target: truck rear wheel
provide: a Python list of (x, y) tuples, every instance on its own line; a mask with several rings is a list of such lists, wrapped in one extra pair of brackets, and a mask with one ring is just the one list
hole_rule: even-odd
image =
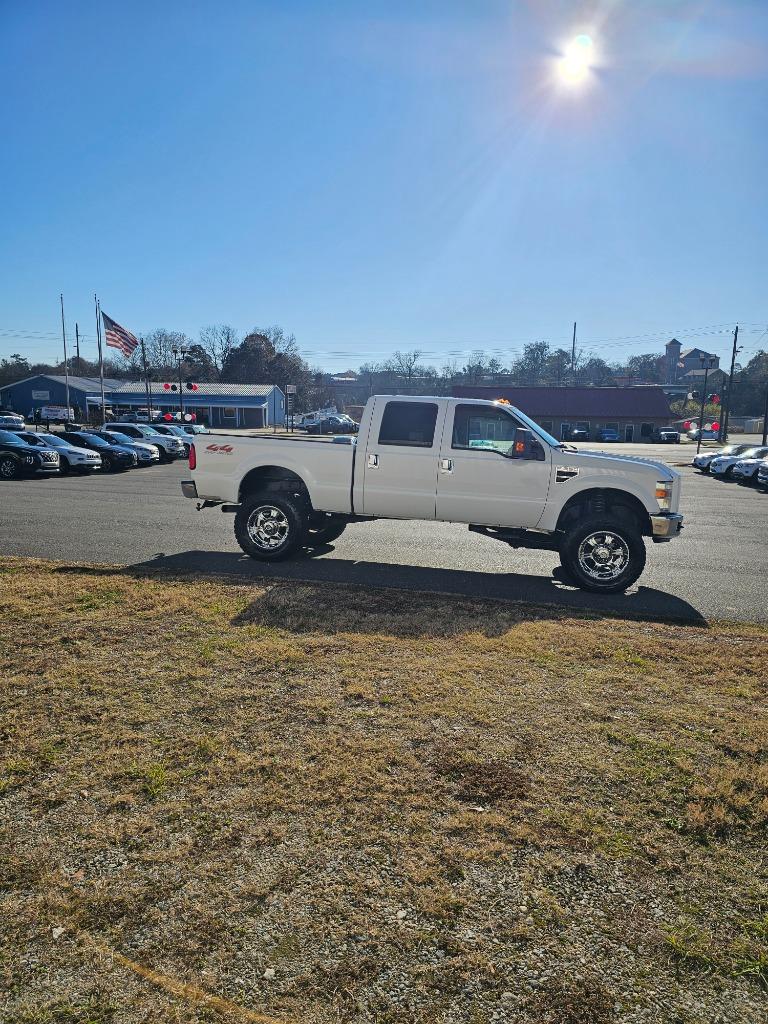
[(290, 497), (277, 493), (265, 492), (247, 497), (240, 506), (235, 516), (234, 528), (237, 541), (245, 553), (256, 560), (277, 561), (288, 558), (305, 543), (307, 532), (306, 514), (300, 504)]
[(305, 541), (306, 546), (310, 547), (321, 546), (331, 543), (339, 537), (340, 537), (348, 525), (346, 521), (340, 521), (329, 516), (326, 521), (320, 520), (314, 523), (309, 527)]
[(646, 549), (640, 530), (632, 520), (622, 523), (610, 517), (600, 516), (580, 520), (567, 530), (561, 542), (560, 551), (561, 564), (581, 589), (593, 592), (611, 594), (625, 591), (639, 578), (646, 564)]

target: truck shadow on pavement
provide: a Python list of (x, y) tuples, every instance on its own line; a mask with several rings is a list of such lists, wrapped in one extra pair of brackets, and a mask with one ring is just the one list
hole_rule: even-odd
[[(622, 618), (639, 618), (656, 621), (679, 621), (704, 627), (709, 625), (700, 612), (686, 601), (663, 591), (640, 585), (621, 595), (600, 595), (581, 591), (572, 586), (558, 567), (550, 578), (511, 572), (499, 574), (364, 561), (307, 558), (272, 564), (256, 562), (239, 553), (215, 551), (190, 550), (172, 555), (159, 554), (150, 560), (134, 564), (122, 570), (137, 574), (160, 571), (178, 577), (223, 577), (239, 584), (254, 583), (265, 584), (290, 581), (314, 584), (327, 583), (405, 591), (416, 591), (543, 606)], [(354, 628), (355, 605), (348, 607), (347, 629)]]

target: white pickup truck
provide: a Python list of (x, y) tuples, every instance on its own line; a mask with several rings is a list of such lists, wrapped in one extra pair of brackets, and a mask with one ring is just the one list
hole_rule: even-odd
[(376, 396), (366, 403), (356, 444), (304, 437), (208, 435), (190, 449), (192, 479), (181, 482), (185, 497), (199, 499), (199, 508), (218, 506), (235, 514), (235, 535), (242, 549), (254, 559), (275, 562), (302, 549), (335, 541), (349, 522), (381, 518), (431, 520), (466, 523), (469, 529), (520, 548), (556, 550), (568, 575), (580, 588), (606, 593), (623, 591), (638, 579), (646, 563), (645, 537), (661, 543), (679, 535), (680, 475), (659, 461), (576, 449), (555, 439), (516, 408), (505, 403), (441, 397)]

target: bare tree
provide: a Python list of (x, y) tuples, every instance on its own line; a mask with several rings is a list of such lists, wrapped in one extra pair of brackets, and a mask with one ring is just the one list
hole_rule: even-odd
[(467, 363), (463, 369), (463, 373), (470, 384), (477, 385), (485, 375), (488, 369), (488, 358), (483, 350), (477, 349), (472, 352)]
[(219, 378), (225, 363), (232, 351), (240, 342), (238, 333), (230, 325), (221, 324), (217, 325), (210, 325), (202, 329), (199, 336), (199, 345), (205, 351)]
[(419, 368), (419, 360), (422, 354), (421, 350), (415, 350), (408, 352), (402, 352), (398, 350), (394, 352), (391, 358), (388, 362), (388, 369), (398, 376), (405, 378), (409, 387), (416, 370)]

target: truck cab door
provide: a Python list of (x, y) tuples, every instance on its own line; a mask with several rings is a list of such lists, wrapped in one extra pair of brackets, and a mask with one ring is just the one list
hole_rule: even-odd
[(434, 520), (436, 511), (437, 471), (447, 402), (436, 399), (387, 399), (377, 398), (372, 411), (365, 453), (357, 453), (365, 459), (363, 483), (363, 514), (389, 518)]
[(531, 528), (537, 525), (543, 513), (549, 490), (552, 467), (549, 447), (536, 439), (531, 443), (515, 444), (518, 430), (524, 431), (528, 440), (531, 434), (503, 407), (460, 402), (450, 407), (444, 431), (439, 463), (436, 514), (438, 520), (515, 528)]

